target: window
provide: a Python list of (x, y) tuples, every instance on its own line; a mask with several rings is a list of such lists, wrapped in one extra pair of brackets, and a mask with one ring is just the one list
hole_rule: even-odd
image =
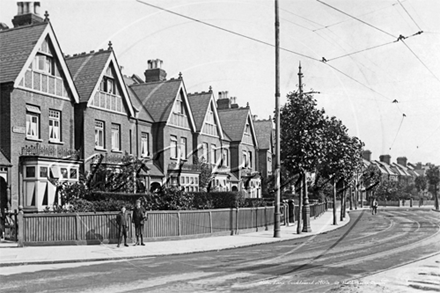
[(181, 144), (180, 148), (181, 156), (182, 159), (186, 159), (187, 157), (187, 138), (185, 137), (181, 137)]
[(207, 115), (207, 117), (206, 122), (212, 124), (214, 124), (214, 115), (212, 110), (208, 110)]
[(207, 162), (208, 160), (208, 143), (203, 143), (202, 146), (202, 155), (201, 160)]
[(253, 165), (252, 158), (252, 153), (253, 152), (249, 151), (249, 161), (248, 165), (251, 169)]
[(142, 132), (141, 135), (141, 156), (145, 157), (149, 156), (149, 134), (145, 132)]
[(100, 86), (100, 91), (105, 92), (110, 94), (114, 94), (116, 93), (115, 88), (115, 83), (113, 79), (106, 76), (105, 75), (101, 81)]
[(32, 139), (39, 139), (39, 115), (35, 113), (27, 113), (26, 116), (26, 137)]
[(246, 126), (245, 131), (246, 134), (250, 134), (250, 126), (247, 122)]
[(61, 175), (63, 179), (67, 179), (68, 177), (68, 173), (67, 168), (60, 168)]
[(50, 56), (41, 54), (37, 54), (34, 60), (33, 64), (34, 70), (40, 71), (42, 72), (50, 75), (54, 75), (54, 65), (53, 58)]
[(212, 144), (211, 145), (211, 164), (216, 164), (216, 145)]
[(59, 142), (61, 139), (60, 134), (61, 136), (61, 130), (60, 132), (61, 127), (60, 120), (61, 116), (61, 112), (59, 111), (53, 110), (49, 110), (49, 141)]
[(73, 168), (71, 169), (70, 170), (70, 179), (77, 179), (77, 169)]
[(228, 155), (228, 151), (227, 149), (223, 149), (222, 152), (222, 165), (225, 166), (229, 166)]
[(118, 124), (112, 124), (111, 127), (111, 132), (112, 150), (120, 151), (119, 150), (121, 149), (120, 144), (120, 125)]
[(48, 175), (47, 171), (47, 167), (45, 167), (41, 166), (40, 169), (40, 177), (43, 178), (47, 178), (47, 173)]
[(248, 165), (247, 152), (245, 151), (243, 151), (243, 165), (244, 167), (248, 167)]
[(26, 178), (34, 178), (35, 176), (35, 166), (30, 166), (32, 167), (26, 167)]
[(177, 137), (175, 136), (171, 136), (170, 139), (170, 158), (175, 159), (177, 159), (178, 156), (177, 151)]
[(105, 147), (104, 142), (104, 135), (105, 125), (103, 121), (95, 121), (95, 147), (103, 149)]
[(183, 114), (183, 115), (185, 114), (183, 101), (181, 95), (179, 95), (176, 100), (175, 103), (175, 107), (174, 112), (178, 114)]

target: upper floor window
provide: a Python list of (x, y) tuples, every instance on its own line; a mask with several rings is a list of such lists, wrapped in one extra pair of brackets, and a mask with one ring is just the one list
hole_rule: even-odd
[(212, 110), (208, 110), (207, 115), (206, 121), (207, 123), (214, 124), (214, 115)]
[(178, 157), (177, 148), (177, 137), (175, 136), (170, 136), (170, 158), (175, 159), (179, 158)]
[(117, 151), (121, 150), (120, 144), (121, 138), (120, 125), (118, 124), (112, 124), (111, 127), (111, 134), (112, 146), (112, 150), (116, 150)]
[(143, 132), (141, 134), (141, 155), (144, 157), (149, 156), (149, 133)]
[(41, 54), (37, 54), (34, 60), (33, 67), (34, 70), (40, 71), (49, 75), (54, 75), (54, 66), (53, 57), (51, 56)]
[(178, 95), (178, 97), (176, 99), (174, 107), (174, 112), (178, 114), (185, 114), (185, 109), (183, 100), (181, 96), (182, 95)]
[(205, 162), (209, 161), (208, 160), (208, 143), (203, 143), (202, 146), (202, 155), (200, 159)]
[(181, 137), (181, 142), (180, 146), (181, 158), (183, 159), (187, 159), (187, 138), (185, 137)]
[(95, 123), (95, 147), (103, 149), (105, 147), (104, 143), (105, 139), (104, 141), (105, 135), (104, 137), (105, 129), (105, 125), (103, 121), (100, 121), (96, 120)]
[(225, 166), (229, 166), (228, 154), (228, 150), (226, 149), (222, 149), (222, 165)]
[(249, 123), (247, 123), (245, 128), (245, 132), (246, 134), (250, 134), (250, 127)]
[(26, 105), (26, 138), (33, 139), (39, 139), (40, 137), (40, 116), (41, 112), (39, 107), (34, 106), (30, 105)]
[(248, 156), (246, 151), (243, 151), (243, 165), (244, 167), (248, 167)]
[(211, 145), (211, 164), (216, 164), (216, 145), (212, 144)]
[(106, 76), (105, 75), (101, 81), (100, 87), (100, 91), (105, 92), (110, 94), (119, 95), (117, 94), (116, 85), (114, 79)]
[(61, 140), (61, 112), (59, 111), (53, 110), (49, 110), (49, 141), (58, 142)]
[(253, 166), (252, 157), (252, 153), (253, 152), (249, 151), (249, 161), (248, 165), (251, 169)]

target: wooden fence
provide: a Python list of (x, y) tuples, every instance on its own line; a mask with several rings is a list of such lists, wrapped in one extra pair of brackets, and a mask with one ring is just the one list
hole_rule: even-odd
[[(144, 241), (165, 240), (187, 238), (202, 237), (215, 234), (220, 235), (232, 235), (244, 231), (259, 231), (273, 225), (274, 219), (274, 207), (256, 207), (251, 208), (175, 211), (148, 211), (148, 220), (145, 224), (143, 233)], [(63, 213), (51, 214), (47, 213), (29, 214), (19, 213), (17, 217), (18, 225), (18, 241), (21, 246), (44, 245), (77, 245), (117, 243), (118, 237), (117, 212), (98, 212), (96, 213)], [(311, 219), (325, 212), (325, 204), (311, 204)], [(286, 224), (289, 218), (289, 210), (287, 205), (281, 205), (281, 223)], [(127, 235), (129, 241), (134, 240), (135, 236), (130, 216), (130, 228)]]

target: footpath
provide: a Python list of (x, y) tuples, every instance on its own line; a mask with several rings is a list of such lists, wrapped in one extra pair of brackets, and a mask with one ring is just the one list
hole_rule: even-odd
[(339, 221), (339, 210), (338, 213), (338, 225), (332, 225), (332, 210), (329, 210), (316, 219), (311, 219), (311, 232), (296, 234), (296, 223), (292, 223), (287, 226), (280, 226), (280, 238), (273, 237), (274, 233), (273, 225), (266, 230), (262, 226), (258, 232), (242, 233), (242, 234), (223, 236), (214, 236), (201, 238), (166, 241), (145, 242), (146, 246), (134, 246), (131, 242), (127, 248), (122, 245), (118, 248), (116, 244), (107, 244), (84, 246), (45, 246), (11, 247), (11, 243), (4, 243), (0, 244), (0, 267), (24, 265), (69, 263), (114, 260), (140, 258), (213, 251), (236, 248), (296, 239), (311, 236), (341, 228), (349, 223), (350, 219), (348, 212), (343, 222)]

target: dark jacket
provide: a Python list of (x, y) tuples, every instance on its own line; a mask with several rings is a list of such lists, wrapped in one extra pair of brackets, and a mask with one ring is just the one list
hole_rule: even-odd
[(126, 210), (123, 214), (122, 210), (118, 215), (117, 218), (117, 222), (120, 227), (126, 227), (126, 229), (129, 225), (129, 214)]
[(148, 214), (146, 214), (146, 210), (141, 206), (140, 208), (135, 207), (133, 211), (133, 221), (136, 226), (139, 225), (143, 225), (145, 220), (149, 219), (148, 218)]

